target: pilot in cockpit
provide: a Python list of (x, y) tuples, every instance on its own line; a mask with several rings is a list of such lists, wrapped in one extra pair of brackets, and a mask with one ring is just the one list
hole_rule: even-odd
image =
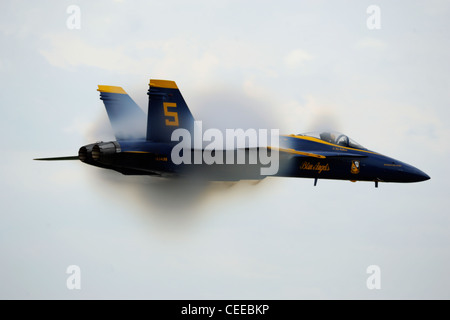
[(335, 143), (334, 137), (335, 139), (334, 135), (329, 132), (323, 132), (321, 133), (320, 134), (320, 139), (327, 142), (331, 143)]
[(322, 140), (328, 143), (335, 144), (343, 147), (347, 147), (357, 149), (366, 150), (366, 148), (365, 148), (355, 141), (351, 139), (346, 135), (343, 134), (336, 131), (325, 131), (320, 133), (316, 132), (306, 133), (302, 135), (313, 137), (315, 138), (319, 137)]

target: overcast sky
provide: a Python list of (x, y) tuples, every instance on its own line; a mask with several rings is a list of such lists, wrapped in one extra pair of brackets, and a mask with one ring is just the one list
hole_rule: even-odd
[[(409, 299), (450, 298), (449, 170), (450, 68), (450, 2), (440, 1), (123, 1), (1, 1), (0, 6), (0, 99), (2, 135), (0, 225), (0, 298), (40, 299), (117, 298), (178, 299)], [(81, 145), (114, 138), (96, 88), (98, 84), (122, 86), (145, 111), (149, 78), (175, 80), (196, 119), (218, 128), (255, 127), (279, 128), (281, 133), (299, 133), (313, 130), (326, 121), (366, 147), (418, 167), (432, 177), (429, 181), (411, 184), (384, 184), (375, 189), (373, 183), (320, 180), (315, 188), (311, 179), (268, 178), (255, 186), (245, 181), (231, 186), (218, 185), (194, 187), (148, 177), (126, 177), (74, 161), (44, 163), (31, 161), (36, 157), (76, 155)], [(81, 290), (68, 290), (66, 268), (72, 264), (81, 268)], [(366, 268), (376, 264), (381, 270), (381, 290), (368, 290)], [(380, 10), (380, 29), (368, 29), (368, 6), (377, 5)], [(80, 29), (68, 29), (68, 7), (75, 4), (80, 10)]]

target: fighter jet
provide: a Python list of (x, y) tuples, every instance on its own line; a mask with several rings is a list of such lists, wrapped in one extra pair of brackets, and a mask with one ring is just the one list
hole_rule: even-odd
[[(86, 164), (119, 172), (125, 175), (144, 175), (174, 178), (195, 178), (218, 181), (260, 180), (268, 176), (308, 178), (314, 179), (314, 187), (319, 179), (330, 179), (374, 182), (377, 188), (379, 182), (418, 182), (430, 179), (428, 175), (413, 166), (365, 148), (344, 134), (330, 131), (312, 133), (281, 135), (271, 135), (270, 144), (267, 136), (259, 136), (266, 143), (254, 145), (220, 142), (224, 135), (217, 131), (201, 131), (201, 122), (195, 121), (175, 81), (150, 79), (148, 92), (149, 101), (147, 114), (135, 103), (122, 87), (99, 85), (100, 98), (104, 103), (116, 140), (105, 142), (96, 142), (81, 147), (77, 156), (50, 158), (39, 158), (34, 160), (79, 160)], [(242, 130), (238, 132), (244, 139), (256, 136), (252, 132)], [(238, 138), (235, 131), (231, 139)]]

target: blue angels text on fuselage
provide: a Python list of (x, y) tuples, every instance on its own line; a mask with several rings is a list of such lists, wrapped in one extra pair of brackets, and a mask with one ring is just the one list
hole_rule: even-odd
[[(98, 142), (82, 146), (77, 157), (40, 158), (35, 160), (79, 160), (87, 164), (116, 171), (126, 175), (154, 175), (172, 177), (184, 177), (193, 176), (211, 180), (225, 180), (262, 179), (267, 176), (261, 173), (261, 168), (267, 164), (260, 161), (249, 163), (218, 161), (214, 163), (206, 162), (202, 159), (200, 163), (179, 163), (172, 160), (172, 151), (178, 142), (172, 140), (172, 135), (178, 128), (194, 134), (195, 121), (182, 95), (174, 81), (150, 79), (148, 92), (149, 100), (147, 115), (121, 87), (99, 85), (100, 98), (104, 103), (116, 140), (108, 142)], [(285, 177), (313, 178), (316, 184), (318, 179), (332, 179), (356, 181), (374, 181), (376, 186), (381, 182), (416, 182), (428, 180), (429, 176), (415, 167), (365, 148), (347, 136), (337, 132), (319, 132), (302, 134), (280, 135), (276, 147), (265, 147), (267, 153), (279, 152), (276, 176)], [(248, 157), (258, 148), (236, 148), (232, 157), (239, 157), (239, 152)], [(207, 152), (203, 146), (193, 146), (186, 151), (193, 160), (198, 152)]]

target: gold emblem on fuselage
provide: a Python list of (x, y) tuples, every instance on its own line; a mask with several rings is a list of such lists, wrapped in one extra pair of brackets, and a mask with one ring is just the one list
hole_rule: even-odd
[(354, 174), (358, 174), (360, 171), (360, 162), (357, 160), (353, 160), (352, 162), (351, 169), (351, 173)]

